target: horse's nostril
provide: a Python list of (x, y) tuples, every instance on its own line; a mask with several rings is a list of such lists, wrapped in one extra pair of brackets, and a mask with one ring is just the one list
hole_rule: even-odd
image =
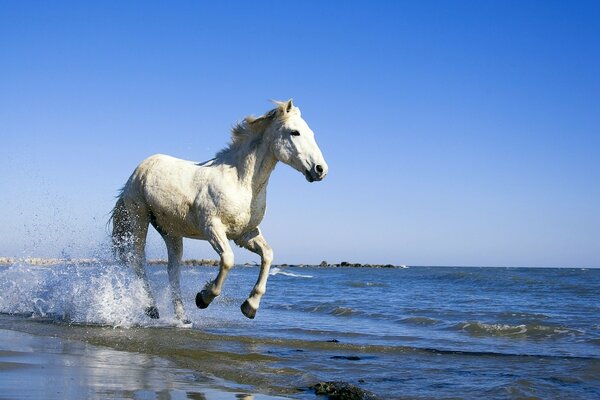
[(323, 171), (323, 167), (321, 165), (317, 165), (315, 169), (316, 169), (316, 170), (320, 175)]

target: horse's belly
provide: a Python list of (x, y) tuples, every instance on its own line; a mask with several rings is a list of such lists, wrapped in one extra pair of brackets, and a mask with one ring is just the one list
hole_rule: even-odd
[(199, 227), (189, 226), (180, 226), (174, 233), (175, 235), (194, 239), (206, 240), (207, 238), (204, 232), (199, 229), (197, 228)]
[(178, 236), (199, 239), (205, 239), (205, 233), (200, 229), (196, 220), (190, 217), (189, 213), (181, 214), (171, 212), (164, 210), (153, 210), (152, 215), (152, 222), (156, 229), (161, 233), (165, 233), (174, 236)]

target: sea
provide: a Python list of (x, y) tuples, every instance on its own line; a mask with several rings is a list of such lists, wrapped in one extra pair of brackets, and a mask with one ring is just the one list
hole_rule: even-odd
[[(348, 382), (383, 399), (600, 399), (600, 269), (572, 268), (431, 267), (377, 268), (276, 266), (271, 269), (267, 291), (254, 321), (244, 317), (239, 309), (257, 279), (258, 267), (237, 266), (231, 270), (222, 294), (206, 310), (198, 310), (194, 303), (195, 294), (218, 272), (216, 267), (182, 267), (182, 292), (192, 326), (180, 326), (173, 313), (165, 266), (146, 267), (161, 317), (158, 321), (150, 319), (142, 312), (148, 300), (132, 270), (108, 263), (80, 264), (67, 262), (53, 266), (36, 266), (18, 262), (0, 268), (0, 330), (81, 342), (106, 349), (159, 358), (189, 373), (185, 379), (207, 381), (226, 390), (293, 399), (320, 399), (311, 387), (322, 380)], [(116, 399), (120, 393), (116, 387), (112, 393)]]

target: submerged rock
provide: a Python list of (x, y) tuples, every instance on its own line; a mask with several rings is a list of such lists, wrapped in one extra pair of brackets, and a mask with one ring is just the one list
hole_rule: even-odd
[(346, 382), (330, 381), (326, 382), (320, 382), (313, 386), (316, 395), (326, 395), (331, 400), (378, 400), (378, 397), (372, 393), (364, 390), (356, 386)]
[(361, 360), (362, 359), (358, 356), (332, 356), (331, 359), (342, 359), (346, 360), (355, 361)]

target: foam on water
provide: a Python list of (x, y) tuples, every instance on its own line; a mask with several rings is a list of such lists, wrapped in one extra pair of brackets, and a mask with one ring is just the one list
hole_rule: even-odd
[(494, 336), (517, 337), (540, 338), (551, 338), (565, 336), (571, 336), (581, 334), (579, 331), (561, 326), (554, 326), (534, 323), (514, 325), (495, 323), (486, 323), (478, 321), (468, 321), (456, 325), (456, 328), (476, 336)]
[(313, 276), (312, 275), (308, 275), (298, 274), (282, 270), (282, 269), (278, 267), (273, 267), (275, 268), (272, 268), (269, 274), (270, 275), (272, 276), (277, 275), (282, 275), (291, 277), (306, 278), (313, 278)]

